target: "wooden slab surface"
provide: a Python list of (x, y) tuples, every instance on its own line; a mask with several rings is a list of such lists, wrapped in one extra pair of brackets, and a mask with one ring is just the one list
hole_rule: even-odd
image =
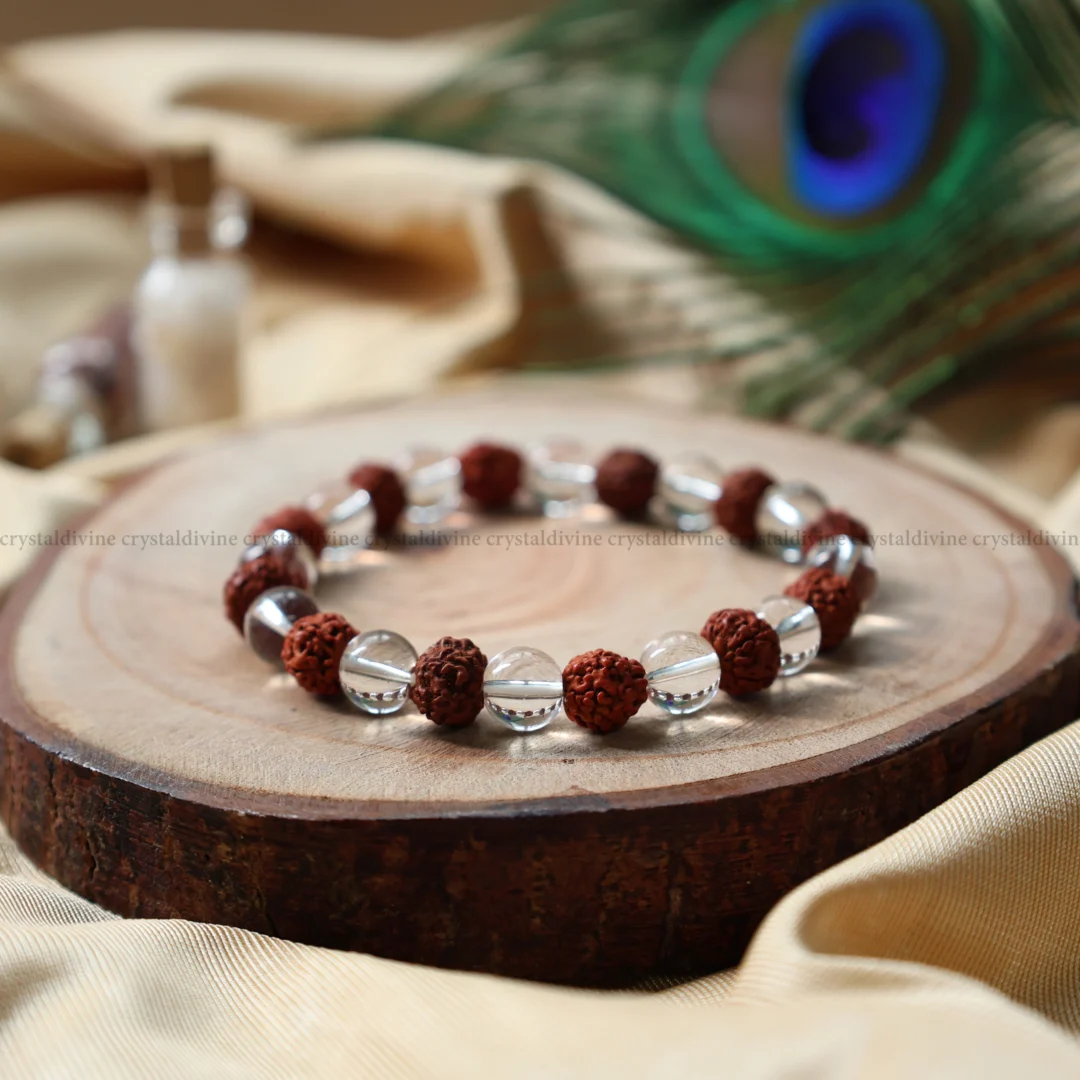
[[(4, 782), (0, 810), (26, 851), (64, 883), (123, 914), (219, 920), (307, 941), (425, 962), (565, 981), (615, 985), (657, 971), (694, 972), (734, 961), (767, 908), (800, 880), (905, 824), (1037, 737), (1075, 719), (1079, 692), (1073, 579), (1062, 557), (984, 501), (886, 456), (800, 433), (728, 418), (668, 413), (637, 402), (569, 403), (565, 394), (516, 389), (479, 391), (247, 433), (156, 470), (96, 514), (74, 541), (48, 555), (4, 613)], [(808, 479), (876, 530), (883, 589), (846, 647), (751, 703), (722, 698), (705, 715), (673, 722), (648, 706), (624, 732), (599, 740), (560, 720), (546, 732), (519, 738), (486, 717), (462, 733), (440, 731), (413, 712), (380, 721), (313, 700), (256, 661), (221, 613), (220, 590), (253, 523), (267, 511), (318, 489), (357, 463), (424, 442), (455, 450), (482, 436), (523, 443), (552, 434), (576, 434), (597, 448), (637, 444), (664, 458), (692, 449), (731, 467), (760, 462), (779, 477)], [(597, 511), (578, 521), (462, 517), (455, 542), (370, 553), (360, 571), (325, 582), (319, 601), (364, 629), (393, 628), (422, 650), (444, 633), (472, 637), (489, 656), (511, 645), (534, 644), (560, 660), (599, 646), (637, 656), (648, 640), (669, 629), (699, 629), (710, 612), (780, 592), (796, 572), (709, 535), (693, 538), (612, 522)]]

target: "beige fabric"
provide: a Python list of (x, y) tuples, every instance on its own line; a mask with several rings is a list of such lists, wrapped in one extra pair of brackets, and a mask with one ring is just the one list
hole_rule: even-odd
[(1080, 727), (1074, 727), (1022, 755), (904, 832), (802, 887), (781, 904), (762, 929), (736, 979), (724, 974), (648, 995), (586, 993), (438, 971), (294, 945), (231, 929), (185, 923), (119, 920), (61, 890), (32, 868), (4, 836), (0, 843), (0, 1054), (9, 1075), (94, 1078), (189, 1077), (705, 1077), (806, 1078), (1069, 1077), (1080, 1075), (1077, 889), (1080, 882)]
[[(587, 993), (425, 969), (298, 946), (226, 928), (120, 920), (63, 891), (40, 873), (0, 833), (0, 1061), (4, 1077), (696, 1077), (1074, 1077), (1080, 1069), (1080, 724), (1022, 755), (893, 839), (809, 883), (781, 903), (758, 935), (741, 970), (636, 995)], [(630, 258), (686, 265), (646, 226), (574, 182), (508, 163), (479, 164), (439, 151), (355, 147), (297, 151), (285, 139), (289, 125), (377, 108), (467, 59), (475, 42), (460, 39), (385, 50), (365, 43), (290, 39), (129, 35), (42, 46), (13, 56), (13, 68), (68, 118), (106, 130), (117, 147), (137, 147), (165, 132), (209, 135), (223, 148), (227, 172), (273, 220), (303, 227), (303, 235), (267, 228), (250, 251), (258, 284), (243, 374), (246, 420), (417, 389), (444, 375), (522, 363), (535, 313), (519, 286), (543, 251), (545, 272), (557, 274), (563, 257), (580, 265)], [(1, 196), (66, 189), (65, 176), (113, 194), (0, 203), (0, 415), (24, 404), (40, 347), (77, 327), (134, 278), (144, 255), (135, 196), (114, 193), (131, 181), (122, 164), (73, 155), (68, 132), (41, 141), (38, 110), (16, 95), (0, 101), (0, 148), (18, 145), (27, 165)], [(1078, 458), (1074, 419), (1063, 408), (994, 464), (1027, 488), (1010, 487), (922, 427), (900, 452), (983, 490), (1050, 527), (1080, 531), (1080, 476), (1067, 479)], [(48, 528), (100, 500), (110, 482), (223, 428), (149, 436), (39, 476), (0, 466), (0, 533)], [(617, 228), (584, 240), (570, 230), (547, 250), (529, 202), (554, 190)], [(622, 380), (680, 403), (698, 398), (701, 384), (686, 372), (628, 374)], [(22, 571), (29, 554), (0, 547), (0, 589)]]
[[(7, 84), (0, 82), (0, 151), (25, 162), (20, 183), (52, 190), (80, 182), (102, 188), (131, 187), (131, 155), (170, 137), (209, 139), (218, 148), (225, 177), (243, 188), (271, 221), (258, 227), (248, 253), (257, 280), (240, 371), (243, 419), (256, 422), (297, 411), (416, 391), (441, 378), (558, 359), (564, 340), (597, 339), (597, 348), (637, 347), (642, 302), (669, 322), (681, 312), (729, 305), (736, 339), (740, 314), (756, 302), (661, 232), (587, 185), (540, 166), (477, 159), (435, 148), (364, 144), (296, 147), (296, 127), (372, 116), (458, 67), (497, 34), (489, 31), (425, 42), (398, 44), (262, 35), (128, 33), (27, 45), (6, 56)], [(0, 201), (0, 401), (0, 423), (28, 403), (36, 360), (46, 345), (83, 327), (106, 301), (129, 290), (148, 254), (135, 193)], [(1035, 520), (1051, 513), (1064, 462), (1080, 458), (1080, 428), (1038, 419), (1028, 426), (1027, 454), (1017, 452), (998, 470), (1027, 481), (1026, 488), (995, 481), (923, 425), (900, 451), (981, 491), (990, 483), (999, 501)], [(112, 480), (203, 434), (186, 432), (136, 442), (63, 468), (79, 477)], [(666, 367), (620, 377), (679, 404), (724, 392), (712, 376)], [(0, 469), (0, 527), (34, 513), (34, 490)], [(564, 273), (609, 276), (619, 270), (602, 306), (585, 309), (561, 283)], [(0, 593), (26, 565), (31, 553), (0, 548)], [(654, 291), (642, 301), (633, 280), (641, 272), (653, 277)], [(952, 427), (967, 435), (965, 414)], [(549, 342), (553, 318), (563, 330)], [(560, 224), (541, 225), (544, 210)]]

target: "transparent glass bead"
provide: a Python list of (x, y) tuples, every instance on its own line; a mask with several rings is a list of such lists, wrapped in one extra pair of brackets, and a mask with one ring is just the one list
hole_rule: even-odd
[(391, 631), (377, 630), (360, 634), (351, 640), (343, 653), (339, 666), (339, 677), (345, 695), (360, 710), (371, 715), (389, 715), (400, 711), (408, 699), (413, 668), (417, 660), (416, 650), (404, 637)]
[(757, 615), (775, 628), (780, 639), (781, 651), (781, 662), (780, 677), (786, 677), (796, 675), (804, 671), (818, 655), (822, 636), (819, 619), (813, 608), (794, 598), (785, 596), (768, 597), (762, 603)]
[(318, 605), (308, 593), (291, 586), (279, 586), (261, 593), (247, 610), (243, 625), (244, 637), (255, 654), (265, 662), (282, 667), (281, 652), (286, 635), (298, 619), (318, 613)]
[(563, 703), (563, 683), (562, 670), (548, 654), (530, 647), (515, 647), (498, 654), (489, 663), (485, 672), (484, 690), (486, 707), (489, 713), (513, 730), (522, 733), (533, 732), (546, 728), (559, 713)]
[(827, 568), (850, 582), (860, 600), (865, 604), (876, 594), (878, 583), (878, 570), (872, 547), (844, 536), (826, 538), (809, 551), (806, 558), (806, 565), (813, 568)]
[(457, 457), (429, 447), (420, 447), (406, 452), (394, 462), (405, 488), (408, 505), (406, 516), (414, 525), (431, 526), (443, 523), (460, 505), (462, 488), (461, 465)]
[(572, 439), (550, 439), (529, 449), (527, 456), (527, 483), (529, 491), (547, 516), (559, 518), (575, 514), (585, 505), (595, 500), (596, 469), (583, 445)]
[(711, 528), (715, 522), (714, 506), (722, 491), (723, 472), (719, 465), (707, 456), (687, 455), (666, 464), (662, 468), (659, 489), (665, 515), (675, 527), (685, 532), (700, 532)]
[(716, 651), (709, 642), (698, 634), (684, 631), (674, 631), (666, 634), (648, 644), (642, 652), (641, 662), (646, 671), (650, 696), (653, 703), (674, 717), (690, 715), (705, 709), (717, 696), (721, 674), (720, 664)]
[(305, 506), (323, 525), (327, 532), (328, 542), (320, 557), (320, 565), (324, 571), (347, 570), (355, 566), (369, 549), (375, 534), (375, 513), (369, 493), (365, 490), (357, 490), (346, 484), (317, 493), (306, 500)]
[(318, 579), (318, 560), (313, 551), (302, 539), (285, 530), (277, 530), (267, 536), (260, 538), (258, 542), (248, 547), (242, 555), (242, 562), (252, 561), (268, 554), (277, 554), (284, 559), (293, 560), (300, 565), (306, 575), (306, 587), (309, 591), (316, 586)]
[(786, 562), (796, 564), (802, 562), (802, 543), (804, 531), (828, 509), (825, 497), (810, 484), (800, 481), (772, 485), (762, 497), (756, 519), (756, 527), (763, 547)]

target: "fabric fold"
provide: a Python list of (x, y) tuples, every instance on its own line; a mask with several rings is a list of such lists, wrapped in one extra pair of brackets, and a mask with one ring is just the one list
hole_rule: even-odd
[[(635, 992), (594, 993), (424, 968), (303, 946), (234, 929), (176, 921), (125, 921), (72, 894), (39, 872), (0, 829), (0, 1057), (7, 1075), (94, 1078), (538, 1077), (938, 1078), (1076, 1077), (1080, 1069), (1080, 723), (1033, 747), (891, 839), (817, 877), (787, 897), (765, 921), (740, 968), (677, 985), (659, 980)], [(42, 347), (83, 327), (98, 307), (128, 289), (146, 256), (132, 162), (160, 137), (208, 138), (220, 151), (225, 178), (251, 195), (261, 215), (250, 252), (258, 287), (243, 363), (244, 414), (225, 424), (133, 440), (42, 474), (0, 465), (0, 535), (44, 536), (98, 503), (127, 476), (200, 442), (297, 411), (353, 405), (550, 360), (535, 329), (558, 318), (567, 335), (601, 354), (618, 326), (601, 304), (583, 302), (568, 282), (574, 269), (655, 268), (693, 282), (695, 302), (728, 303), (734, 325), (755, 299), (701, 277), (693, 254), (668, 248), (651, 226), (572, 178), (521, 162), (485, 161), (422, 146), (310, 146), (294, 136), (328, 122), (369, 118), (468, 62), (497, 31), (402, 45), (270, 35), (125, 34), (25, 46), (6, 59), (13, 95), (0, 100), (0, 145), (40, 149), (0, 196), (0, 418), (25, 404)], [(897, 452), (977, 489), (1046, 528), (1080, 534), (1080, 486), (1075, 478), (1056, 499), (1003, 482), (918, 424)], [(33, 99), (111, 149), (113, 164), (94, 164), (39, 140), (19, 102)], [(683, 367), (627, 372), (602, 385), (684, 407), (703, 395), (698, 373)], [(0, 591), (24, 571), (35, 551), (28, 540), (0, 547)], [(68, 185), (94, 189), (84, 196), (44, 196)], [(1032, 461), (1059, 456), (1051, 440)], [(582, 207), (593, 229), (579, 229)]]

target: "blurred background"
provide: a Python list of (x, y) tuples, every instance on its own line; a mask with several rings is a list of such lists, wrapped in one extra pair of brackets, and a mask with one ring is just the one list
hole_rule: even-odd
[[(0, 10), (0, 260), (0, 504), (50, 521), (105, 494), (102, 485), (225, 427), (528, 370), (607, 379), (680, 408), (746, 413), (914, 453), (945, 446), (966, 482), (990, 487), (1028, 518), (1046, 520), (1080, 497), (1080, 83), (1054, 0), (763, 0), (744, 4), (641, 0), (534, 0), (406, 0), (397, 4), (307, 0), (192, 0), (174, 7), (123, 0), (62, 1)], [(0, 587), (21, 568), (0, 566)]]

